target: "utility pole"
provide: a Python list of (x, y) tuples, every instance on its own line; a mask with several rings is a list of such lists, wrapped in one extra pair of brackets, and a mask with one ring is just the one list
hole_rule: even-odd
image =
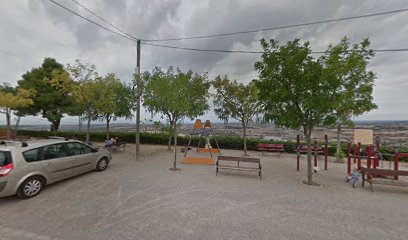
[(141, 46), (141, 42), (138, 38), (137, 43), (137, 54), (136, 75), (136, 102), (137, 100), (136, 107), (136, 137), (135, 141), (136, 145), (135, 153), (136, 161), (140, 160), (139, 159), (140, 153), (140, 115), (141, 95), (142, 91), (141, 87), (140, 70), (140, 56)]

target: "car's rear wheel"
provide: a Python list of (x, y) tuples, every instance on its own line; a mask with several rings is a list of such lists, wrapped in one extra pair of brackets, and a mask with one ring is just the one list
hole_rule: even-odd
[(30, 177), (23, 182), (20, 186), (17, 192), (17, 196), (20, 198), (25, 199), (33, 197), (39, 194), (41, 191), (44, 185), (44, 179), (38, 176), (32, 176), (34, 177)]
[(109, 162), (109, 160), (105, 157), (101, 159), (97, 162), (96, 169), (98, 171), (103, 171), (107, 169)]

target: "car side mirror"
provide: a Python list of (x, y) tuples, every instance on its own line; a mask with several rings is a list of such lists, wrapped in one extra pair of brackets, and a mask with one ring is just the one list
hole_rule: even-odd
[(94, 148), (93, 147), (92, 152), (98, 152), (100, 150), (98, 148)]

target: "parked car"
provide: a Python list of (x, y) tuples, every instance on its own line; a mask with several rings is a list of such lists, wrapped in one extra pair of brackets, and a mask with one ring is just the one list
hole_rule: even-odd
[(99, 171), (103, 171), (107, 168), (111, 158), (110, 153), (104, 150), (93, 147), (79, 141), (74, 140), (54, 139), (47, 139), (25, 142), (0, 142), (0, 197), (16, 195), (21, 198), (28, 198), (36, 196), (42, 189), (46, 185), (77, 175), (94, 170)]

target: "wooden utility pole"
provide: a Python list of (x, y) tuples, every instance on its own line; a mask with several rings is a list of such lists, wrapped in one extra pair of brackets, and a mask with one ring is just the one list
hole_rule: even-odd
[(139, 159), (140, 153), (140, 115), (141, 95), (142, 91), (141, 86), (140, 65), (140, 58), (141, 44), (140, 40), (137, 40), (137, 54), (136, 75), (136, 102), (137, 100), (136, 107), (136, 137), (135, 141), (136, 145), (135, 153), (136, 161), (140, 160)]

